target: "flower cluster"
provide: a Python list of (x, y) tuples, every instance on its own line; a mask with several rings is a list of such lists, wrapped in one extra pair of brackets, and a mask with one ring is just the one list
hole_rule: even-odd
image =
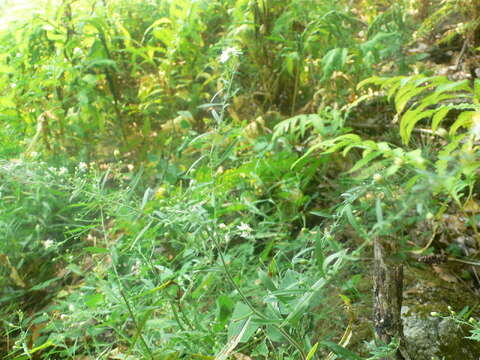
[(246, 238), (250, 237), (253, 230), (248, 224), (241, 222), (241, 224), (237, 226), (237, 230), (240, 231), (240, 236), (244, 238)]
[(230, 58), (235, 57), (236, 57), (242, 54), (242, 52), (236, 48), (234, 47), (226, 47), (228, 48), (224, 49), (219, 59), (220, 63), (226, 63)]

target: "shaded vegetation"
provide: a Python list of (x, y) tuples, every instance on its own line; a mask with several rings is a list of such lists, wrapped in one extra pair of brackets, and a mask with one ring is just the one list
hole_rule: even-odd
[[(101, 0), (39, 1), (22, 6), (7, 0), (0, 7), (5, 26), (0, 28), (0, 278), (0, 353), (7, 359), (355, 359), (398, 359), (399, 338), (386, 345), (376, 338), (371, 313), (372, 240), (381, 239), (393, 249), (392, 262), (434, 273), (443, 280), (478, 293), (480, 280), (475, 269), (480, 244), (478, 190), (480, 122), (480, 9), (476, 0), (423, 1), (239, 0)], [(462, 326), (472, 340), (480, 340), (474, 301), (466, 301), (467, 309), (433, 309)]]

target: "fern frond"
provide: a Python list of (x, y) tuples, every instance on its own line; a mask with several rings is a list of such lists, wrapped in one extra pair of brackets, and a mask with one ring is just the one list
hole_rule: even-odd
[(293, 138), (303, 137), (309, 129), (315, 128), (315, 129), (319, 130), (321, 126), (321, 117), (317, 114), (304, 114), (292, 117), (281, 122), (274, 127), (273, 139), (277, 139), (282, 136), (289, 135), (295, 137)]

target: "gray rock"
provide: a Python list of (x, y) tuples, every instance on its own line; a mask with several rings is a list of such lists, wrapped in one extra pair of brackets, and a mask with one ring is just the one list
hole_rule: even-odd
[(402, 309), (405, 339), (409, 353), (413, 359), (418, 360), (478, 360), (480, 357), (480, 343), (464, 338), (469, 335), (466, 330), (449, 318), (440, 318), (425, 314), (424, 312), (416, 313), (414, 308), (404, 306)]
[[(409, 268), (406, 273), (406, 279), (402, 315), (405, 339), (409, 353), (413, 360), (480, 360), (480, 343), (466, 338), (470, 333), (470, 327), (459, 324), (449, 317), (450, 309), (459, 312), (466, 306), (473, 309), (478, 303), (478, 297), (461, 283), (450, 283), (441, 279), (430, 269), (421, 269)], [(442, 316), (431, 316), (432, 312), (438, 313)]]

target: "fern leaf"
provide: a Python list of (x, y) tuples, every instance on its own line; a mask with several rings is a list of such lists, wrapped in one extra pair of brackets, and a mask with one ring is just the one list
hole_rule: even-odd
[(472, 119), (473, 115), (477, 112), (473, 111), (466, 111), (462, 113), (461, 113), (451, 127), (449, 133), (451, 135), (455, 135), (458, 129), (461, 127), (469, 128), (472, 123)]
[(375, 151), (371, 152), (355, 163), (355, 164), (348, 172), (348, 173), (352, 173), (366, 166), (373, 160), (381, 156), (383, 152), (379, 151)]
[(444, 105), (437, 109), (437, 110), (432, 119), (431, 129), (435, 132), (440, 124), (447, 115), (451, 108), (452, 107)]
[(408, 144), (410, 139), (411, 133), (415, 125), (421, 120), (429, 117), (433, 115), (435, 111), (434, 109), (430, 110), (423, 111), (419, 107), (418, 109), (408, 110), (404, 115), (401, 120), (400, 125), (400, 133), (402, 140), (403, 144)]
[(322, 63), (323, 75), (321, 81), (325, 81), (325, 80), (329, 79), (333, 72), (337, 70), (342, 70), (346, 63), (347, 62), (348, 50), (347, 48), (336, 48), (329, 51), (323, 58), (321, 62)]

